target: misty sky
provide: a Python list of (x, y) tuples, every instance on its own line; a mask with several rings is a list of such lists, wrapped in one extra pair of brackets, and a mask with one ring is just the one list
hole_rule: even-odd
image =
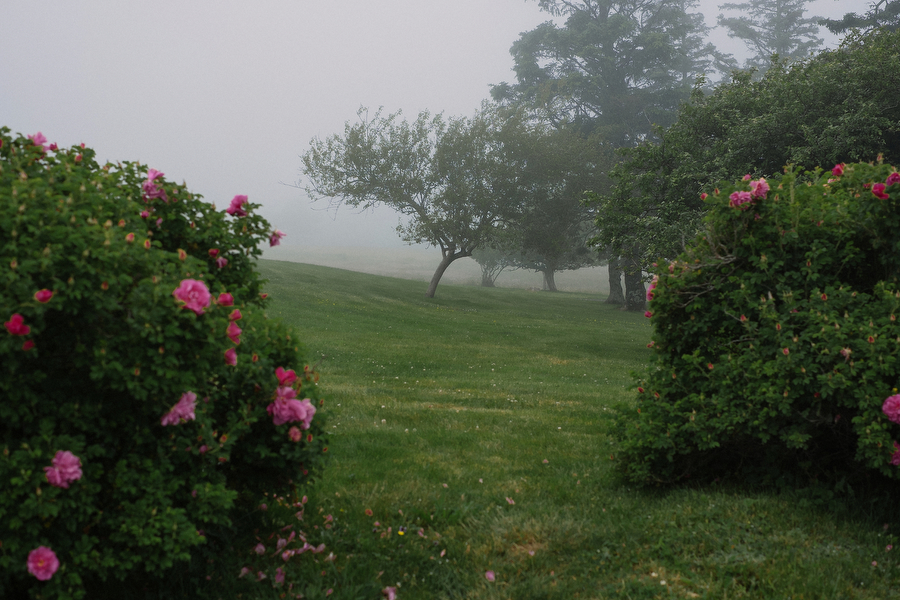
[[(534, 1), (514, 0), (323, 0), (257, 0), (251, 2), (220, 0), (157, 0), (153, 2), (102, 0), (75, 2), (32, 0), (5, 5), (0, 26), (0, 124), (27, 135), (40, 131), (62, 147), (83, 142), (97, 150), (99, 160), (139, 160), (224, 208), (234, 194), (247, 194), (273, 225), (287, 233), (284, 245), (391, 247), (403, 245), (394, 231), (397, 215), (385, 208), (361, 215), (345, 210), (333, 215), (309, 201), (301, 190), (284, 185), (299, 179), (300, 158), (311, 138), (343, 132), (344, 122), (355, 119), (359, 105), (403, 112), (408, 119), (425, 109), (450, 115), (472, 115), (489, 93), (489, 84), (515, 80), (509, 48), (520, 34), (549, 19)], [(845, 12), (867, 10), (867, 0), (816, 0), (805, 14), (840, 18)], [(745, 55), (742, 45), (716, 30), (710, 38), (722, 51)], [(702, 0), (699, 8), (714, 26), (720, 0)], [(836, 47), (836, 38), (823, 29), (827, 47)]]

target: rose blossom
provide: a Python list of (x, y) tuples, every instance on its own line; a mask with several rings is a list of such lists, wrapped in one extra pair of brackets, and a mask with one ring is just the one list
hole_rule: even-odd
[[(900, 466), (900, 445), (895, 440), (893, 443), (895, 451), (892, 455), (891, 460), (891, 464), (894, 466)], [(888, 545), (888, 549), (892, 548)]]
[(233, 296), (228, 293), (223, 293), (218, 296), (217, 301), (216, 301), (218, 305), (223, 306), (232, 306), (234, 302)]
[(27, 559), (27, 568), (29, 573), (35, 576), (38, 580), (45, 581), (49, 580), (58, 569), (60, 564), (56, 554), (49, 548), (44, 546), (40, 546), (30, 552)]
[(302, 436), (301, 432), (296, 426), (292, 426), (288, 432), (289, 437), (292, 442), (299, 442)]
[(887, 193), (884, 192), (886, 187), (884, 183), (873, 184), (871, 190), (873, 194), (880, 199), (888, 199), (889, 197)]
[(766, 195), (769, 190), (769, 186), (764, 178), (760, 178), (759, 180), (750, 182), (750, 186), (752, 191), (751, 194), (753, 198), (760, 199), (764, 199)]
[(885, 182), (885, 186), (890, 186), (896, 183), (900, 183), (900, 173), (896, 172), (892, 172), (887, 178)]
[(45, 152), (47, 148), (44, 144), (48, 140), (40, 131), (35, 134), (27, 136), (32, 141), (35, 146), (40, 146)]
[(16, 313), (11, 316), (10, 321), (3, 323), (7, 330), (12, 335), (27, 335), (30, 331), (30, 327), (24, 324), (24, 319), (20, 314)]
[(160, 177), (164, 176), (164, 173), (156, 170), (152, 168), (150, 168), (147, 175), (148, 181), (152, 182), (156, 179)]
[(227, 336), (234, 344), (239, 345), (240, 343), (240, 337), (242, 330), (234, 321), (230, 322), (226, 331)]
[(214, 248), (210, 249), (209, 249), (208, 253), (211, 258), (216, 258), (219, 253), (219, 249)]
[(287, 386), (291, 384), (296, 381), (297, 377), (295, 372), (293, 369), (285, 371), (282, 367), (278, 367), (275, 372), (277, 378), (281, 386)]
[(232, 366), (236, 366), (237, 360), (237, 356), (235, 348), (231, 348), (226, 350), (224, 354), (226, 364)]
[(198, 315), (202, 314), (204, 309), (210, 305), (211, 296), (206, 285), (201, 281), (190, 279), (183, 280), (178, 288), (171, 293), (177, 299), (185, 303), (184, 307), (193, 311)]
[(43, 467), (48, 481), (53, 486), (67, 489), (70, 483), (79, 479), (82, 477), (81, 464), (80, 459), (68, 451), (58, 451), (52, 460), (52, 467)]
[(303, 429), (308, 429), (316, 410), (308, 398), (301, 401), (295, 399), (296, 391), (291, 388), (285, 387), (279, 387), (276, 391), (276, 400), (267, 407), (268, 414), (273, 417), (273, 422), (276, 426), (291, 422), (301, 422)]
[(47, 289), (42, 289), (34, 294), (34, 299), (40, 303), (45, 303), (49, 302), (53, 295), (53, 292)]
[(223, 268), (228, 264), (228, 260), (224, 257), (220, 257), (215, 260), (216, 265), (219, 269)]
[(270, 237), (270, 247), (279, 246), (281, 239), (287, 235), (279, 230), (275, 230)]
[(882, 410), (889, 420), (900, 425), (900, 394), (897, 395), (893, 395), (887, 398), (883, 403)]
[(742, 191), (736, 191), (729, 196), (730, 200), (730, 206), (743, 210), (747, 208), (745, 205), (753, 203), (753, 197), (750, 192)]
[(195, 420), (196, 394), (190, 391), (183, 394), (177, 404), (173, 406), (171, 410), (161, 418), (161, 424), (164, 426), (180, 424), (181, 420), (185, 421)]
[(843, 173), (844, 172), (843, 163), (839, 164), (836, 164), (832, 170), (832, 175), (836, 177), (840, 177)]
[(241, 217), (245, 216), (248, 214), (242, 205), (248, 202), (248, 197), (245, 195), (236, 195), (231, 201), (230, 206), (226, 209), (226, 213), (234, 216)]

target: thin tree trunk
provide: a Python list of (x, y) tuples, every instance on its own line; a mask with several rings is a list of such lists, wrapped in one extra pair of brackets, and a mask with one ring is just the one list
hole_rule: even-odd
[(605, 303), (616, 305), (624, 305), (625, 301), (622, 284), (622, 272), (619, 267), (619, 258), (610, 258), (608, 262), (608, 274), (610, 291)]
[(558, 290), (555, 283), (555, 271), (548, 269), (543, 271), (544, 289), (553, 292), (557, 292)]
[(481, 286), (483, 287), (487, 287), (491, 288), (495, 287), (494, 279), (489, 272), (483, 270)]
[(449, 249), (444, 251), (442, 248), (442, 253), (443, 257), (436, 270), (430, 282), (426, 297), (433, 298), (435, 294), (438, 284), (446, 270), (453, 261), (460, 258), (471, 256), (471, 251), (463, 251), (455, 252)]
[(641, 265), (637, 257), (638, 255), (636, 250), (632, 252), (632, 256), (627, 258), (624, 278), (625, 284), (625, 309), (631, 311), (644, 311), (646, 308), (646, 290), (643, 279)]

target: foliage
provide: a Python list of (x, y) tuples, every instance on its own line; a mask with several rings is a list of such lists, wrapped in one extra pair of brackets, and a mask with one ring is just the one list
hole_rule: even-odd
[(789, 65), (775, 64), (760, 81), (751, 81), (749, 74), (737, 74), (733, 82), (717, 86), (710, 96), (696, 88), (690, 102), (682, 107), (677, 123), (660, 134), (660, 142), (648, 142), (626, 152), (624, 161), (613, 171), (614, 189), (608, 194), (596, 198), (600, 244), (625, 251), (641, 243), (643, 248), (642, 264), (646, 267), (659, 257), (674, 258), (694, 235), (707, 208), (699, 200), (701, 189), (710, 189), (718, 180), (739, 178), (747, 173), (767, 177), (780, 172), (789, 163), (811, 167), (851, 161), (872, 160), (882, 151), (888, 162), (900, 163), (900, 108), (895, 101), (900, 79), (900, 55), (896, 54), (900, 33), (878, 32), (848, 36), (837, 50), (824, 52), (805, 62)]
[(808, 57), (810, 53), (820, 48), (823, 40), (818, 37), (820, 17), (803, 17), (808, 0), (749, 0), (741, 3), (727, 3), (720, 5), (720, 9), (738, 12), (740, 16), (726, 17), (720, 14), (717, 23), (727, 30), (729, 37), (741, 39), (753, 54), (746, 62), (745, 68), (756, 69), (764, 71), (768, 68), (773, 55), (777, 55), (780, 59), (802, 59)]
[[(4, 127), (0, 131), (0, 313), (7, 327), (0, 331), (0, 541), (0, 597), (67, 598), (175, 594), (203, 597), (239, 588), (234, 547), (252, 540), (257, 505), (265, 492), (295, 493), (322, 465), (325, 442), (321, 414), (310, 422), (312, 405), (288, 400), (299, 390), (321, 408), (312, 370), (304, 373), (296, 335), (264, 314), (267, 304), (255, 266), (260, 243), (280, 239), (244, 196), (236, 196), (225, 214), (159, 172), (132, 162), (98, 165), (90, 148), (46, 146), (42, 135), (12, 137)], [(59, 560), (58, 571), (40, 581), (26, 572), (26, 558), (38, 547), (49, 548)], [(305, 423), (272, 424), (283, 408), (303, 410)], [(300, 369), (301, 375), (294, 384), (278, 367)]]
[(606, 174), (613, 159), (611, 148), (594, 137), (586, 138), (568, 129), (554, 130), (548, 128), (520, 138), (521, 152), (525, 158), (518, 180), (520, 210), (505, 222), (505, 230), (514, 263), (517, 267), (542, 272), (545, 290), (556, 291), (554, 274), (559, 271), (576, 269), (597, 264), (597, 255), (586, 244), (593, 235), (593, 210), (583, 202), (584, 190), (604, 190), (608, 185)]
[(708, 30), (701, 15), (686, 12), (697, 3), (689, 0), (541, 0), (541, 8), (554, 15), (566, 15), (564, 27), (549, 21), (523, 34), (512, 46), (517, 83), (502, 83), (492, 87), (492, 96), (496, 100), (530, 108), (556, 128), (570, 123), (584, 133), (595, 132), (617, 147), (635, 145), (653, 133), (652, 124), (667, 126), (673, 122), (678, 105), (687, 97), (696, 77), (733, 63), (703, 39)]
[(832, 471), (848, 474), (863, 467), (900, 480), (900, 427), (900, 417), (882, 413), (882, 405), (900, 384), (900, 338), (895, 320), (900, 308), (899, 176), (889, 165), (859, 163), (836, 167), (833, 173), (791, 171), (770, 181), (745, 179), (734, 185), (724, 184), (710, 195), (706, 229), (677, 260), (658, 268), (649, 313), (653, 327), (653, 360), (639, 382), (639, 406), (620, 415), (621, 466), (629, 479), (640, 482), (678, 480), (706, 468), (715, 473), (728, 467), (727, 456), (767, 465), (800, 464), (811, 474)]
[(897, 30), (900, 25), (900, 1), (894, 0), (875, 0), (870, 5), (870, 10), (861, 15), (857, 13), (845, 13), (842, 19), (823, 19), (818, 22), (835, 34), (844, 34), (853, 29), (857, 29), (865, 31), (875, 28), (882, 28), (892, 31)]
[(360, 122), (352, 125), (347, 122), (343, 137), (336, 134), (324, 140), (315, 137), (302, 158), (307, 191), (314, 199), (330, 198), (333, 205), (345, 204), (365, 209), (384, 204), (411, 219), (397, 228), (403, 240), (413, 243), (426, 243), (441, 248), (442, 258), (426, 295), (432, 298), (443, 273), (452, 261), (471, 255), (473, 250), (488, 243), (502, 216), (515, 208), (517, 167), (521, 159), (515, 156), (515, 138), (525, 124), (514, 115), (503, 117), (486, 104), (474, 118), (445, 118), (423, 111), (412, 124), (402, 119), (400, 112), (386, 116), (379, 111), (369, 119), (367, 109), (359, 109)]

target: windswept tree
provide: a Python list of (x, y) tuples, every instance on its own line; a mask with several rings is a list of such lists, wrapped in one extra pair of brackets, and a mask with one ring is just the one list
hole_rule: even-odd
[(749, 0), (742, 3), (727, 3), (719, 6), (720, 10), (740, 12), (738, 16), (719, 15), (718, 24), (726, 29), (730, 37), (740, 39), (753, 54), (746, 62), (745, 66), (763, 72), (768, 69), (773, 55), (777, 55), (781, 59), (803, 59), (822, 46), (823, 39), (818, 37), (820, 17), (804, 17), (805, 7), (809, 0)]
[(315, 199), (328, 199), (334, 207), (344, 204), (364, 210), (385, 204), (409, 219), (396, 228), (402, 239), (410, 243), (423, 243), (439, 247), (443, 256), (428, 287), (427, 296), (432, 298), (443, 274), (454, 260), (470, 256), (475, 249), (486, 244), (494, 233), (496, 224), (516, 208), (517, 132), (525, 123), (514, 115), (501, 116), (486, 104), (473, 118), (446, 118), (423, 111), (413, 123), (402, 119), (400, 111), (384, 117), (379, 109), (372, 117), (364, 107), (358, 111), (359, 122), (346, 124), (344, 134), (310, 140), (310, 148), (302, 157), (302, 172), (306, 179), (300, 185)]

